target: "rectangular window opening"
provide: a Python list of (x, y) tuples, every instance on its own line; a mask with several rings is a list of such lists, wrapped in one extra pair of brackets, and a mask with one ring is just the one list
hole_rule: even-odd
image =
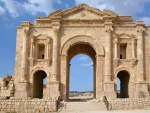
[(126, 53), (127, 49), (127, 43), (120, 43), (120, 59), (126, 59), (126, 55), (127, 51)]
[(44, 59), (45, 53), (45, 45), (43, 44), (38, 44), (37, 59)]

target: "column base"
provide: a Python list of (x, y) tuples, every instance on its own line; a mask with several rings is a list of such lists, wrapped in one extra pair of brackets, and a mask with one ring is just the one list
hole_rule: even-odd
[(28, 82), (26, 81), (22, 82), (19, 82), (16, 88), (15, 95), (15, 97), (23, 98), (27, 98), (28, 96), (28, 90), (29, 92), (28, 86)]
[(106, 81), (108, 82), (104, 82), (103, 85), (104, 89), (103, 96), (106, 96), (108, 100), (109, 99), (113, 99), (116, 98), (115, 86), (114, 82), (110, 81)]
[(60, 96), (59, 85), (59, 81), (51, 81), (50, 84), (49, 88), (50, 88), (49, 92), (47, 93), (48, 95), (47, 96), (54, 100), (58, 100)]
[(136, 84), (136, 90), (135, 97), (138, 98), (150, 98), (150, 95), (148, 91), (148, 83), (144, 81), (138, 81)]

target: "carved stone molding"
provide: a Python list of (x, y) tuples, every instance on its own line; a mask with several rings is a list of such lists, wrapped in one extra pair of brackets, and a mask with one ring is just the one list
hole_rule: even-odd
[(132, 34), (120, 33), (122, 34), (115, 33), (114, 38), (120, 38), (122, 36), (127, 36), (129, 38), (135, 38), (137, 37), (133, 34)]

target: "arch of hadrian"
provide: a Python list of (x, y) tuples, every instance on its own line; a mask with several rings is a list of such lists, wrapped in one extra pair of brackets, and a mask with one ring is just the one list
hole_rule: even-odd
[[(138, 21), (134, 23), (131, 16), (120, 16), (114, 12), (107, 10), (102, 11), (98, 9), (89, 6), (85, 4), (80, 5), (63, 11), (62, 10), (58, 10), (49, 14), (48, 16), (44, 17), (38, 17), (35, 24), (31, 24), (30, 22), (26, 21), (22, 22), (22, 25), (17, 27), (17, 41), (16, 48), (15, 71), (14, 75), (11, 77), (8, 76), (1, 80), (1, 97), (5, 96), (12, 97), (18, 97), (44, 98), (53, 98), (57, 99), (59, 98), (67, 101), (69, 97), (69, 87), (70, 61), (75, 55), (80, 54), (85, 54), (89, 56), (93, 61), (93, 67), (94, 73), (93, 77), (94, 83), (94, 98), (101, 99), (105, 96), (109, 99), (117, 98), (117, 76), (121, 82), (121, 96), (124, 98), (149, 98), (150, 88), (150, 27), (145, 25), (143, 21)], [(46, 76), (47, 79), (45, 93), (43, 97), (43, 80)]]

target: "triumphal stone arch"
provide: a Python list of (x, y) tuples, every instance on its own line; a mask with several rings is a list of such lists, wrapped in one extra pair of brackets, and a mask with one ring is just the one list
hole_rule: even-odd
[[(116, 13), (109, 10), (104, 10), (102, 11), (96, 8), (91, 7), (85, 4), (80, 5), (63, 11), (62, 10), (58, 10), (51, 13), (45, 17), (36, 17), (36, 23), (32, 24), (27, 21), (23, 21), (21, 26), (17, 26), (17, 41), (16, 48), (15, 71), (14, 75), (11, 77), (7, 77), (1, 80), (1, 97), (5, 96), (4, 93), (7, 93), (7, 97), (28, 98), (50, 98), (59, 99), (67, 101), (69, 97), (69, 88), (70, 66), (70, 61), (75, 55), (80, 54), (85, 54), (89, 56), (93, 61), (93, 67), (94, 73), (93, 77), (94, 81), (94, 98), (101, 100), (105, 96), (109, 99), (117, 99), (117, 78), (119, 78), (121, 82), (120, 85), (121, 88), (120, 93), (120, 98), (149, 98), (150, 88), (150, 27), (145, 25), (143, 21), (139, 21), (133, 22), (131, 16), (120, 16)], [(47, 77), (46, 85), (46, 89), (43, 90), (43, 79)]]

